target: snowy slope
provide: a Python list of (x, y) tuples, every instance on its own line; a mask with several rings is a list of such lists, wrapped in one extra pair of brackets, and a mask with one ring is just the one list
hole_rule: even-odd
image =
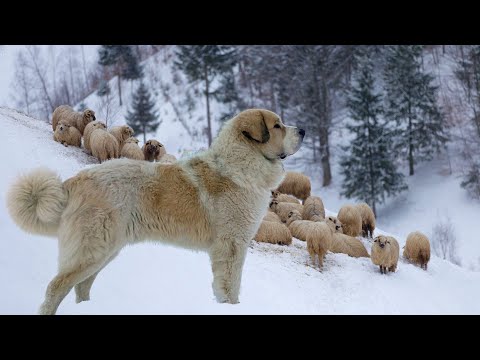
[[(240, 301), (239, 305), (218, 304), (214, 301), (211, 286), (212, 277), (208, 257), (204, 254), (157, 244), (146, 243), (125, 248), (119, 256), (101, 272), (92, 289), (92, 301), (75, 305), (74, 293), (70, 293), (60, 306), (58, 314), (480, 314), (480, 274), (451, 264), (436, 257), (431, 258), (428, 273), (401, 260), (397, 273), (382, 276), (368, 259), (354, 259), (342, 254), (328, 254), (323, 272), (306, 265), (308, 258), (304, 243), (297, 240), (289, 247), (252, 242), (245, 264)], [(43, 300), (44, 290), (56, 271), (57, 248), (55, 239), (25, 234), (13, 224), (5, 207), (5, 191), (18, 174), (43, 164), (58, 171), (64, 180), (92, 163), (82, 150), (63, 147), (52, 140), (50, 126), (11, 110), (0, 108), (0, 120), (6, 135), (0, 145), (0, 160), (5, 169), (0, 180), (0, 223), (3, 234), (0, 244), (0, 284), (3, 295), (0, 299), (0, 314), (34, 314)], [(402, 246), (405, 238), (397, 237)]]
[[(145, 76), (144, 80), (155, 102), (161, 124), (155, 134), (149, 134), (146, 139), (155, 138), (165, 145), (167, 152), (179, 157), (185, 153), (199, 150), (207, 147), (207, 139), (203, 132), (207, 124), (205, 98), (202, 91), (202, 84), (189, 84), (182, 72), (175, 69), (173, 65), (175, 46), (166, 46), (154, 55), (142, 62)], [(107, 121), (108, 127), (127, 123), (125, 117), (131, 106), (132, 96), (139, 83), (139, 79), (132, 82), (122, 81), (122, 106), (119, 105), (117, 76), (109, 81), (111, 104), (107, 107), (105, 103), (107, 97), (100, 97), (94, 92), (82, 102), (96, 111), (98, 120)], [(217, 132), (221, 124), (214, 117), (221, 113), (220, 109), (222, 105), (211, 99), (212, 129), (213, 137)], [(143, 145), (143, 134), (136, 134), (141, 146)], [(190, 107), (184, 104), (190, 99)], [(109, 108), (110, 115), (105, 111)]]

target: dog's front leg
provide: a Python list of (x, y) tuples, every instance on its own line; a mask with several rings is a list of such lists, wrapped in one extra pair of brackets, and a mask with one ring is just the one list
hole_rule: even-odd
[(239, 302), (239, 295), (243, 266), (248, 246), (250, 239), (240, 232), (221, 235), (217, 237), (209, 252), (213, 274), (213, 288), (214, 294), (218, 302), (235, 304)]

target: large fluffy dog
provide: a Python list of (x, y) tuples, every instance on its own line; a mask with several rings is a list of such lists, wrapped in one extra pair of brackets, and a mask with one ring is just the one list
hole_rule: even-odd
[(213, 272), (213, 290), (218, 302), (238, 303), (239, 291), (243, 265), (249, 242), (254, 236), (266, 211), (272, 189), (280, 185), (284, 172), (281, 160), (299, 149), (305, 133), (302, 129), (285, 126), (276, 114), (266, 110), (253, 109), (242, 112), (225, 124), (209, 150), (173, 165), (167, 165), (124, 159), (115, 160), (84, 170), (62, 183), (56, 174), (46, 169), (40, 169), (20, 178), (8, 192), (8, 208), (13, 219), (22, 229), (28, 232), (59, 237), (59, 271), (47, 288), (45, 300), (40, 309), (40, 314), (54, 314), (63, 299), (74, 286), (77, 303), (89, 299), (89, 292), (96, 276), (119, 252), (126, 244), (152, 239), (184, 247), (204, 250), (209, 253)]

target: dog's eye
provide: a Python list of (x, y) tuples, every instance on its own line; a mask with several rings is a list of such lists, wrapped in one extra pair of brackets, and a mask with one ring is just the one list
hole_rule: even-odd
[(274, 127), (275, 128), (281, 128), (279, 124), (275, 124)]

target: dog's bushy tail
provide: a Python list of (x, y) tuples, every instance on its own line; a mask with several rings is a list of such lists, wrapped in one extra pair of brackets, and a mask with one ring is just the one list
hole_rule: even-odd
[(26, 175), (20, 176), (14, 184), (10, 188), (7, 195), (7, 207), (11, 216), (16, 224), (22, 229), (27, 232), (35, 234), (54, 236), (57, 232), (61, 216), (67, 202), (67, 194), (64, 189), (61, 180), (57, 174), (50, 170), (45, 168), (39, 168)]

